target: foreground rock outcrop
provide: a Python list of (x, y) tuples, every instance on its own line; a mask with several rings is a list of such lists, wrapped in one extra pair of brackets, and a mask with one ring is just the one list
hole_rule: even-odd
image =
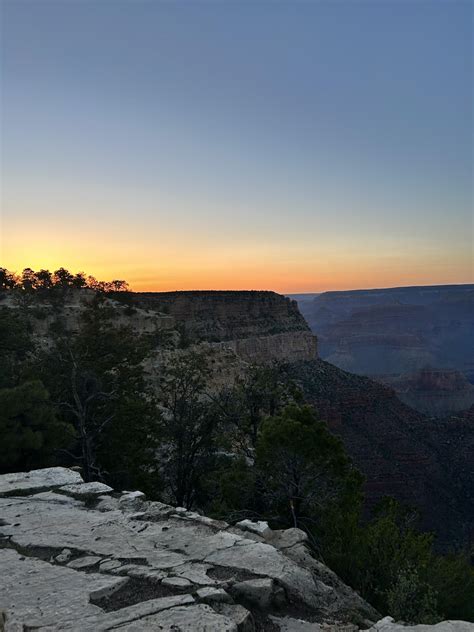
[[(379, 617), (377, 612), (324, 565), (308, 554), (305, 532), (295, 529), (273, 531), (265, 522), (243, 521), (232, 526), (184, 509), (146, 500), (141, 492), (115, 493), (103, 483), (84, 483), (77, 472), (59, 467), (0, 476), (0, 629), (9, 632), (32, 630), (121, 631), (255, 632), (259, 630), (298, 632), (334, 631), (351, 632), (361, 629), (384, 632), (424, 632), (432, 626), (402, 627), (389, 618), (374, 623)], [(433, 627), (434, 632), (466, 632), (474, 630), (474, 624), (462, 622), (445, 622)]]
[(158, 502), (147, 502), (139, 491), (116, 494), (102, 483), (84, 483), (77, 472), (59, 467), (0, 476), (0, 569), (0, 608), (3, 612), (5, 631), (27, 630), (200, 630), (208, 632), (299, 629), (293, 626), (306, 623), (316, 630), (316, 622), (336, 626), (352, 623), (347, 630), (367, 627), (378, 618), (377, 613), (325, 566), (310, 556), (305, 545), (306, 535), (299, 530), (273, 531), (264, 523), (245, 521), (234, 526)]

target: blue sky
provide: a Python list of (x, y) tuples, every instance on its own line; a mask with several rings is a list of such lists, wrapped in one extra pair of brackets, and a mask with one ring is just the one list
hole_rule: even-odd
[(4, 0), (2, 7), (2, 263), (10, 268), (67, 266), (102, 276), (127, 277), (136, 289), (225, 288), (267, 288), (286, 292), (428, 283), (473, 281), (472, 172), (472, 3), (459, 1), (191, 2)]

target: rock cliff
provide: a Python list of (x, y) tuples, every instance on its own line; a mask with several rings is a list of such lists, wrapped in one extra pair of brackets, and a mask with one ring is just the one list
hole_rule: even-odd
[[(190, 292), (151, 293), (129, 293), (125, 301), (108, 298), (108, 303), (115, 309), (114, 325), (128, 325), (141, 334), (150, 334), (165, 330), (171, 334), (171, 338), (180, 347), (205, 343), (219, 350), (229, 350), (245, 362), (260, 362), (309, 360), (317, 356), (317, 340), (299, 311), (295, 301), (273, 292), (264, 291)], [(78, 329), (80, 318), (86, 306), (95, 296), (92, 290), (69, 291), (61, 303), (54, 303), (45, 295), (37, 295), (31, 298), (30, 304), (21, 306), (27, 313), (37, 340), (47, 345), (51, 330), (58, 318), (67, 330), (74, 331)], [(13, 296), (0, 292), (0, 306), (19, 310), (19, 305)]]
[(245, 521), (232, 525), (158, 502), (147, 502), (140, 492), (114, 493), (112, 489), (100, 483), (84, 483), (77, 472), (59, 467), (0, 476), (0, 565), (0, 609), (4, 614), (6, 632), (29, 629), (89, 631), (122, 630), (171, 630), (213, 632), (300, 629), (288, 626), (308, 624), (310, 630), (319, 630), (316, 622), (329, 624), (326, 629), (357, 630), (356, 622), (365, 627), (378, 618), (376, 612), (324, 565), (309, 555), (305, 542), (306, 535), (297, 529), (273, 532), (266, 523)]
[(134, 294), (135, 301), (142, 309), (170, 315), (189, 343), (209, 342), (219, 348), (229, 348), (245, 361), (252, 362), (289, 361), (308, 360), (317, 356), (316, 339), (300, 312), (296, 302), (273, 292), (265, 291), (188, 291), (186, 292), (152, 293), (140, 293)]

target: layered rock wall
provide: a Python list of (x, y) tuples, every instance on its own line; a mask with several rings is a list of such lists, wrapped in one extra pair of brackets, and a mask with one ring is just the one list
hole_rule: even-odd
[(219, 348), (232, 349), (236, 355), (248, 362), (264, 362), (279, 361), (289, 362), (314, 359), (317, 355), (317, 341), (300, 312), (296, 302), (273, 292), (265, 291), (191, 291), (187, 292), (153, 293), (138, 293), (133, 296), (141, 308), (167, 314), (175, 320), (177, 326), (190, 343), (208, 342)]

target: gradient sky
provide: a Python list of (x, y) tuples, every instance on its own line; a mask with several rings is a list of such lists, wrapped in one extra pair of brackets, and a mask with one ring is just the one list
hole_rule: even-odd
[(103, 278), (127, 278), (134, 289), (271, 289), (288, 292), (473, 281), (472, 109), (473, 105), (473, 3), (453, 0), (266, 2), (169, 2), (130, 0), (2, 0), (2, 219), (1, 264), (11, 269), (67, 266)]

